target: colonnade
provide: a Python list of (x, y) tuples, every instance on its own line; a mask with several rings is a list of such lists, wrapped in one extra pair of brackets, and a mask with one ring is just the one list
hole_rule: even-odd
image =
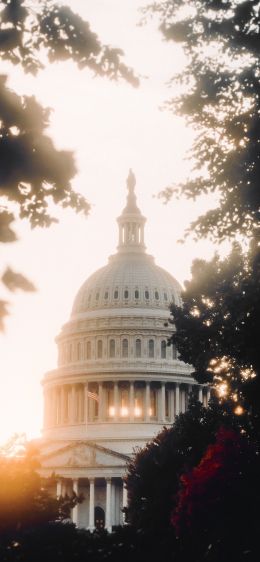
[[(83, 510), (85, 506), (88, 513), (85, 513), (85, 521), (87, 521), (87, 528), (92, 531), (97, 527), (97, 521), (95, 515), (95, 511), (97, 508), (104, 512), (104, 519), (103, 523), (105, 528), (110, 532), (112, 531), (112, 526), (124, 522), (124, 513), (122, 516), (121, 522), (115, 511), (115, 502), (113, 501), (113, 484), (120, 479), (117, 478), (107, 477), (100, 479), (92, 477), (88, 477), (88, 501), (83, 502)], [(68, 480), (58, 479), (56, 493), (58, 498), (66, 494), (70, 495), (72, 491), (77, 495), (81, 494), (81, 480), (77, 478)], [(122, 512), (122, 508), (127, 507), (127, 491), (123, 480), (121, 478), (121, 485), (119, 490), (120, 496), (120, 512)], [(71, 519), (76, 526), (82, 526), (79, 511), (81, 508), (79, 503), (71, 511)], [(98, 480), (101, 482), (101, 489), (103, 493), (97, 499), (96, 494), (96, 484)]]
[(120, 381), (116, 380), (107, 382), (87, 382), (83, 384), (58, 385), (45, 390), (45, 428), (60, 425), (71, 425), (92, 422), (116, 422), (120, 421), (139, 422), (173, 422), (176, 415), (186, 411), (188, 404), (188, 396), (195, 389), (199, 400), (207, 407), (210, 395), (210, 388), (202, 386), (158, 381)]

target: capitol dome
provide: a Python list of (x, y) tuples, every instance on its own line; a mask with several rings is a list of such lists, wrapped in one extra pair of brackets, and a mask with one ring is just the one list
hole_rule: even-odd
[(200, 399), (206, 406), (209, 396), (208, 389), (197, 384), (191, 375), (192, 368), (179, 360), (176, 347), (166, 345), (172, 328), (168, 324), (170, 303), (181, 304), (181, 288), (178, 282), (166, 271), (155, 264), (152, 256), (146, 254), (144, 240), (145, 219), (137, 206), (135, 191), (135, 178), (131, 170), (127, 180), (128, 193), (126, 206), (118, 219), (119, 241), (116, 254), (110, 257), (107, 265), (97, 271), (84, 282), (74, 301), (70, 318), (57, 337), (58, 352), (58, 367), (45, 375), (43, 382), (45, 408), (42, 445), (42, 474), (47, 477), (54, 472), (59, 475), (57, 494), (69, 493), (73, 490), (84, 495), (84, 502), (72, 510), (72, 519), (77, 525), (91, 529), (105, 525), (109, 531), (114, 525), (123, 524), (122, 508), (127, 502), (126, 492), (122, 482), (127, 464), (136, 446), (143, 446), (163, 428), (172, 425), (176, 415), (186, 410), (190, 391), (196, 390)]
[(73, 305), (71, 318), (85, 313), (91, 310), (95, 310), (112, 307), (115, 308), (127, 307), (136, 308), (161, 308), (169, 310), (169, 303), (174, 303), (180, 305), (180, 296), (181, 288), (178, 282), (165, 270), (155, 265), (153, 257), (145, 254), (135, 254), (134, 252), (130, 254), (119, 253), (115, 256), (111, 256), (108, 265), (100, 269), (88, 278), (80, 289), (76, 297)]

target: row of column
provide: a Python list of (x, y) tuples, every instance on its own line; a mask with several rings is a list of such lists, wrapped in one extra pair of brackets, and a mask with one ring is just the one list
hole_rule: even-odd
[[(128, 421), (132, 422), (145, 421), (173, 422), (176, 415), (186, 410), (188, 402), (188, 396), (193, 390), (194, 386), (177, 383), (168, 385), (164, 382), (151, 383), (147, 381), (141, 386), (133, 381), (121, 384), (117, 380), (108, 384), (100, 383), (89, 383), (74, 385), (64, 385), (50, 389), (45, 392), (45, 427), (68, 424), (83, 423), (88, 421), (92, 422), (117, 421)], [(210, 395), (210, 388), (195, 385), (198, 395), (198, 399), (207, 407)]]
[[(110, 533), (112, 530), (112, 478), (110, 477), (105, 478), (106, 484), (105, 516), (105, 527)], [(95, 478), (93, 477), (88, 478), (89, 484), (89, 503), (88, 507), (89, 511), (88, 529), (92, 531), (95, 529)], [(72, 519), (73, 523), (77, 526), (79, 525), (79, 504), (75, 504), (77, 505), (72, 509)], [(127, 506), (127, 490), (123, 480), (122, 483), (122, 509)], [(72, 479), (72, 490), (78, 497), (80, 492), (79, 487), (79, 479)], [(58, 498), (64, 495), (63, 490), (62, 484), (62, 480), (60, 478), (57, 482), (57, 489), (56, 493)], [(124, 514), (123, 516), (123, 522), (124, 520)]]

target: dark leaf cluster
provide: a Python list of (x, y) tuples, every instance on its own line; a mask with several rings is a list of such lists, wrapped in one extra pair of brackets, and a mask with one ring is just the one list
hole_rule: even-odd
[(217, 255), (209, 262), (202, 260), (195, 260), (192, 267), (192, 280), (185, 283), (185, 290), (183, 294), (183, 307), (171, 306), (171, 321), (177, 330), (172, 334), (171, 341), (176, 346), (181, 360), (188, 362), (194, 366), (194, 376), (201, 383), (209, 382), (217, 386), (225, 384), (227, 393), (244, 406), (254, 409), (255, 414), (259, 415), (260, 411), (259, 391), (260, 357), (258, 341), (260, 328), (259, 319), (259, 309), (260, 295), (259, 288), (260, 266), (259, 251), (257, 245), (252, 241), (248, 254), (243, 253), (239, 245), (235, 245), (231, 254), (223, 260)]

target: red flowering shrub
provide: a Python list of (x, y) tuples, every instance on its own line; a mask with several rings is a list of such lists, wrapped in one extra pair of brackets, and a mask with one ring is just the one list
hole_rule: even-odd
[(181, 475), (181, 488), (177, 498), (177, 505), (171, 517), (171, 522), (183, 548), (192, 550), (196, 558), (196, 553), (217, 549), (218, 555), (225, 551), (228, 560), (229, 548), (249, 553), (254, 541), (254, 532), (259, 524), (259, 503), (260, 497), (259, 474), (259, 457), (258, 452), (247, 440), (243, 435), (231, 429), (221, 428), (217, 433), (216, 442), (208, 447), (198, 466), (188, 473)]

